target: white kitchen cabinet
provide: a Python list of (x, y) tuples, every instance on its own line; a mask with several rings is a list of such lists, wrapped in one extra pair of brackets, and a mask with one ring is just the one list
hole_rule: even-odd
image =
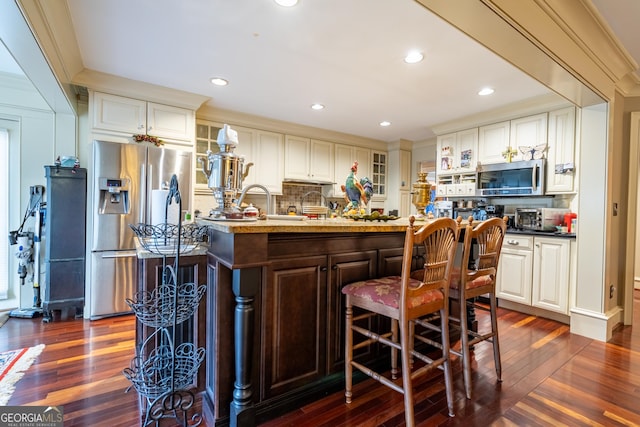
[(531, 305), (532, 297), (532, 279), (533, 257), (533, 236), (525, 236), (521, 235), (507, 234), (503, 242), (498, 269), (496, 291), (497, 297), (527, 305)]
[(476, 170), (477, 163), (478, 141), (478, 128), (475, 128), (439, 136), (437, 138), (437, 158), (436, 171), (437, 175), (446, 174), (473, 172)]
[(334, 144), (330, 142), (315, 140), (308, 138), (288, 135), (285, 137), (284, 174), (284, 178), (288, 179), (299, 180), (325, 182), (333, 182), (334, 174)]
[(569, 193), (574, 192), (575, 162), (575, 145), (576, 111), (575, 107), (569, 107), (549, 112), (548, 119), (548, 141), (547, 162), (546, 185), (546, 194), (552, 194)]
[(345, 184), (347, 178), (350, 173), (351, 167), (356, 160), (358, 163), (357, 177), (360, 179), (366, 177), (373, 181), (371, 174), (371, 151), (366, 148), (341, 144), (334, 144), (334, 175), (332, 180), (334, 183), (333, 194), (336, 198), (345, 196), (340, 187)]
[(411, 177), (411, 152), (404, 150), (400, 150), (400, 189), (405, 190), (411, 190), (412, 188), (413, 181)]
[(475, 197), (476, 187), (476, 173), (465, 173), (467, 174), (439, 175), (437, 178), (436, 191), (438, 196), (447, 197)]
[[(243, 181), (243, 187), (256, 183), (264, 185), (272, 195), (282, 194), (282, 183), (284, 171), (284, 134), (237, 126), (230, 124), (231, 128), (238, 132), (238, 146), (233, 150), (235, 154), (245, 157), (244, 165), (245, 171), (249, 163), (253, 163), (246, 177)], [(206, 158), (206, 151), (218, 152), (219, 148), (217, 144), (217, 132), (223, 127), (222, 123), (213, 122), (205, 120), (197, 120), (196, 156)], [(202, 191), (208, 190), (207, 185), (207, 180), (200, 165), (196, 163), (196, 189)], [(249, 193), (263, 194), (262, 189), (251, 189)]]
[(406, 218), (411, 215), (412, 210), (415, 210), (415, 207), (412, 206), (411, 199), (411, 193), (407, 190), (400, 190), (399, 193), (399, 209), (398, 216)]
[(568, 307), (570, 271), (570, 241), (566, 239), (549, 237), (535, 237), (534, 244), (533, 281), (532, 306), (561, 313), (568, 314)]
[(547, 113), (543, 113), (480, 127), (478, 140), (479, 152), (478, 159), (481, 164), (489, 164), (523, 160), (523, 154), (520, 148), (534, 147), (547, 143)]
[(474, 128), (468, 130), (442, 135), (437, 138), (437, 161), (436, 165), (437, 183), (437, 196), (452, 197), (475, 196), (475, 172), (477, 164), (478, 154), (478, 128)]
[(386, 198), (388, 187), (387, 177), (388, 157), (388, 152), (372, 151), (371, 155), (372, 159), (371, 167), (372, 167), (370, 176), (373, 182), (374, 192), (372, 199), (376, 199), (381, 200)]
[[(510, 149), (510, 121), (505, 121), (484, 126), (479, 127), (478, 146), (478, 162), (481, 164), (487, 164), (502, 163), (506, 161), (503, 153)], [(517, 159), (517, 156), (512, 159)]]
[[(238, 132), (239, 143), (234, 152), (245, 157), (244, 166), (246, 170), (248, 164), (253, 163), (246, 177), (243, 181), (243, 188), (253, 184), (260, 184), (266, 187), (272, 195), (278, 195), (282, 194), (282, 183), (284, 175), (284, 135), (277, 133), (242, 127), (232, 126), (232, 128)], [(249, 193), (264, 194), (260, 188), (249, 189)]]
[(195, 112), (192, 110), (125, 97), (97, 92), (93, 92), (92, 109), (92, 128), (96, 131), (114, 132), (118, 134), (144, 134), (172, 140), (193, 142), (195, 134)]
[(510, 127), (510, 147), (518, 151), (517, 160), (523, 160), (521, 148), (532, 148), (547, 143), (547, 113), (543, 113), (511, 120)]
[(573, 266), (571, 259), (571, 239), (550, 237), (521, 235), (508, 233), (503, 243), (497, 277), (497, 298), (567, 315), (569, 314), (569, 284), (573, 277), (571, 273)]

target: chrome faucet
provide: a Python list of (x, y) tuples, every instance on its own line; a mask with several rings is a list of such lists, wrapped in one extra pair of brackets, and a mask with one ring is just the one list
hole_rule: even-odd
[(236, 203), (239, 208), (248, 190), (255, 188), (260, 188), (265, 192), (267, 201), (266, 202), (266, 215), (271, 214), (271, 195), (268, 189), (264, 186), (260, 184), (250, 184), (243, 189)]

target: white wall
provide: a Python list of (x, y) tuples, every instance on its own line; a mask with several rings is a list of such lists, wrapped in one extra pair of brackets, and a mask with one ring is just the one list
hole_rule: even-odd
[[(28, 82), (16, 80), (15, 77), (0, 76), (0, 117), (17, 121), (19, 129), (18, 145), (10, 149), (17, 149), (17, 153), (9, 154), (17, 158), (17, 163), (11, 162), (10, 179), (10, 198), (11, 202), (8, 208), (10, 230), (17, 229), (20, 225), (30, 197), (30, 186), (46, 184), (44, 165), (53, 163), (55, 159), (55, 115)], [(17, 273), (17, 260), (13, 255), (13, 247), (10, 251), (9, 277), (0, 279), (10, 282), (10, 300), (0, 302), (0, 310), (19, 306), (31, 308), (33, 297), (32, 281), (20, 287)], [(35, 224), (33, 219), (28, 219), (23, 231), (33, 231)], [(8, 244), (7, 236), (0, 236), (2, 244)], [(42, 269), (40, 283), (44, 283), (44, 271)], [(71, 143), (76, 144), (73, 137)]]

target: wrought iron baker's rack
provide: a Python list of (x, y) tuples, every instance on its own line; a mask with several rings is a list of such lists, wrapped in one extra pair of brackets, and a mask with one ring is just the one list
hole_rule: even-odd
[[(193, 251), (206, 236), (206, 228), (192, 224), (182, 224), (180, 218), (177, 224), (164, 223), (156, 225), (145, 224), (129, 225), (136, 235), (141, 246), (146, 250), (162, 257), (162, 281), (155, 289), (138, 292), (133, 299), (126, 300), (140, 323), (152, 330), (136, 348), (136, 354), (129, 367), (122, 372), (138, 393), (140, 401), (140, 410), (144, 413), (143, 426), (154, 425), (159, 426), (162, 419), (173, 418), (182, 426), (196, 426), (202, 423), (202, 416), (196, 412), (188, 419), (188, 414), (195, 404), (195, 395), (191, 389), (205, 356), (205, 349), (190, 342), (176, 343), (176, 330), (178, 325), (192, 318), (206, 290), (206, 284), (180, 283), (178, 276), (180, 255)], [(172, 203), (178, 203), (178, 212), (183, 212), (177, 177), (173, 174), (165, 207), (165, 219)], [(167, 258), (173, 256), (173, 265), (167, 263)]]

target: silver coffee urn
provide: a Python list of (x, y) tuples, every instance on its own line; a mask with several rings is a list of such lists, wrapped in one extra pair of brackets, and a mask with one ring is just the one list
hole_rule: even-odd
[(215, 153), (207, 150), (208, 161), (205, 165), (205, 159), (201, 157), (197, 160), (202, 164), (202, 170), (208, 179), (208, 186), (212, 191), (217, 204), (210, 214), (212, 218), (234, 218), (234, 216), (242, 215), (241, 211), (233, 204), (243, 187), (243, 181), (253, 163), (249, 163), (244, 167), (244, 157), (235, 153), (234, 150), (239, 143), (237, 131), (225, 124), (218, 134), (217, 141), (220, 151)]

